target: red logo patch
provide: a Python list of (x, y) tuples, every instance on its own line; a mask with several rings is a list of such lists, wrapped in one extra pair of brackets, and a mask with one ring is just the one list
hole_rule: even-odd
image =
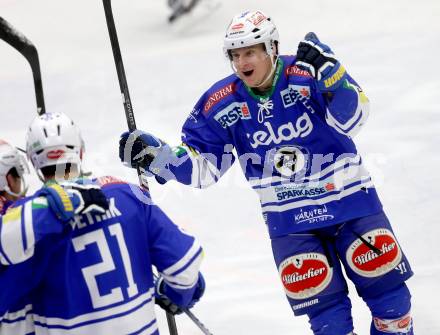
[(209, 97), (206, 102), (203, 109), (204, 113), (206, 113), (216, 104), (224, 98), (229, 95), (235, 92), (235, 87), (233, 83), (231, 83), (222, 88), (215, 92), (210, 96)]
[(265, 15), (259, 11), (257, 11), (248, 19), (253, 25), (257, 26), (262, 22), (268, 18)]
[(335, 190), (335, 185), (332, 183), (328, 183), (325, 185), (325, 189), (328, 191), (332, 191)]
[(410, 326), (412, 319), (412, 317), (410, 316), (408, 316), (403, 319), (404, 320), (399, 321), (397, 325), (399, 329), (405, 329)]
[(381, 228), (369, 232), (361, 236), (372, 245), (380, 250), (380, 255), (359, 239), (355, 240), (348, 249), (346, 255), (346, 259), (351, 269), (361, 276), (368, 277), (377, 277), (387, 273), (394, 269), (401, 261), (402, 255), (400, 248), (393, 234), (387, 229)]
[(104, 176), (97, 178), (97, 180), (98, 183), (101, 187), (112, 184), (125, 184), (125, 182), (115, 177), (111, 176)]
[(245, 118), (249, 118), (250, 116), (250, 114), (247, 104), (244, 104), (241, 109), (243, 117)]
[(233, 30), (237, 30), (240, 29), (244, 27), (244, 24), (243, 23), (239, 23), (234, 25), (230, 28)]
[(293, 75), (307, 77), (312, 77), (308, 71), (301, 69), (297, 66), (296, 65), (285, 68), (285, 72), (286, 76), (290, 76)]
[(293, 299), (307, 299), (321, 292), (327, 287), (331, 280), (333, 271), (329, 266), (326, 258), (323, 254), (315, 253), (306, 253), (289, 257), (279, 264), (279, 273), (287, 295)]
[(50, 159), (58, 159), (64, 156), (65, 152), (63, 150), (59, 149), (60, 150), (53, 150), (48, 152), (47, 154), (47, 158)]

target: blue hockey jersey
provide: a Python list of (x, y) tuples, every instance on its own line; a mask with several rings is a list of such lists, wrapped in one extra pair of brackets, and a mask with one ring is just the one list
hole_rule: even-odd
[[(27, 198), (17, 204), (3, 216), (0, 226), (0, 261), (2, 265), (0, 275), (0, 316), (22, 298), (27, 296), (32, 304), (32, 310), (18, 311), (15, 315), (31, 315), (37, 334), (159, 334), (154, 311), (154, 288), (152, 264), (161, 273), (169, 286), (180, 295), (181, 301), (174, 301), (184, 307), (192, 297), (198, 277), (198, 271), (202, 257), (202, 249), (195, 239), (178, 228), (151, 200), (139, 187), (121, 182), (111, 177), (98, 178), (111, 208), (103, 215), (88, 215), (78, 216), (67, 225), (60, 223), (48, 208), (44, 198)], [(13, 318), (9, 315), (8, 323), (13, 324)]]
[[(295, 66), (295, 56), (280, 56), (271, 90), (264, 96), (257, 95), (234, 74), (214, 84), (199, 100), (193, 109), (183, 127), (182, 139), (183, 145), (175, 149), (177, 160), (168, 164), (172, 177), (165, 175), (165, 179), (175, 179), (180, 182), (198, 187), (205, 187), (217, 181), (236, 159), (232, 153), (235, 149), (242, 169), (251, 186), (259, 194), (263, 215), (271, 237), (319, 228), (340, 223), (347, 220), (380, 212), (382, 207), (369, 174), (366, 170), (353, 142), (352, 138), (368, 118), (369, 100), (354, 80), (348, 75), (334, 92), (324, 94), (319, 91), (315, 80), (305, 71)], [(333, 82), (339, 78), (328, 79)]]

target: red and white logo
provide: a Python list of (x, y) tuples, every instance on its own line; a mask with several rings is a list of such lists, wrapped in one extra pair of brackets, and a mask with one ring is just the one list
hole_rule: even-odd
[(47, 154), (47, 158), (55, 160), (60, 158), (64, 156), (65, 152), (63, 150), (59, 149), (57, 150), (53, 150), (48, 152)]
[(400, 334), (407, 333), (411, 330), (412, 326), (412, 317), (409, 313), (398, 319), (381, 319), (373, 316), (374, 327), (378, 330), (385, 333), (391, 333)]
[(242, 23), (238, 23), (234, 25), (230, 28), (233, 30), (238, 30), (243, 28), (244, 26), (244, 24)]
[(102, 187), (107, 185), (116, 184), (125, 184), (127, 183), (115, 177), (111, 176), (100, 176), (102, 177), (98, 177), (97, 180), (98, 184)]
[(253, 25), (257, 26), (262, 22), (268, 18), (265, 15), (259, 11), (257, 11), (248, 19)]
[(248, 104), (245, 104), (243, 105), (241, 110), (244, 118), (248, 118), (252, 117), (250, 115), (249, 109), (247, 105)]
[(220, 101), (227, 96), (235, 92), (235, 87), (233, 83), (231, 83), (220, 89), (209, 96), (204, 106), (203, 111), (204, 113), (208, 113), (211, 108)]
[(286, 68), (285, 71), (286, 76), (297, 76), (308, 77), (312, 77), (309, 72), (298, 67), (299, 66), (294, 65)]
[(289, 257), (279, 264), (279, 273), (287, 296), (293, 299), (306, 299), (316, 295), (324, 290), (329, 284), (332, 278), (333, 270), (329, 265), (325, 255), (318, 253), (304, 253)]
[(347, 262), (353, 271), (362, 276), (367, 277), (377, 277), (387, 273), (394, 269), (401, 261), (402, 257), (401, 251), (396, 239), (390, 230), (382, 228), (365, 233), (362, 237), (369, 243), (381, 251), (379, 255), (360, 239), (357, 239), (351, 244), (346, 253), (346, 258)]
[(328, 183), (325, 185), (325, 189), (330, 192), (331, 191), (335, 190), (335, 186), (334, 183)]

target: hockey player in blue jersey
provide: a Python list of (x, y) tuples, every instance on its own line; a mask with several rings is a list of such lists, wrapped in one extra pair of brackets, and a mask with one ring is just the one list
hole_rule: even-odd
[(314, 33), (309, 33), (299, 44), (296, 56), (279, 55), (279, 34), (271, 18), (260, 11), (248, 11), (234, 17), (228, 26), (224, 39), (224, 53), (229, 60), (234, 73), (216, 83), (202, 95), (183, 126), (181, 146), (172, 148), (152, 134), (140, 131), (122, 134), (119, 149), (120, 159), (133, 166), (140, 164), (161, 183), (171, 180), (201, 188), (206, 187), (218, 180), (237, 158), (232, 153), (234, 148), (243, 171), (251, 186), (259, 195), (264, 219), (271, 239), (274, 258), (288, 300), (295, 315), (307, 315), (314, 335), (340, 335), (353, 334), (353, 325), (346, 281), (342, 271), (341, 265), (372, 313), (371, 334), (413, 334), (411, 313), (411, 296), (405, 282), (412, 274), (410, 266), (383, 211), (374, 186), (352, 139), (367, 119), (369, 102), (359, 85), (353, 80), (328, 46), (322, 43)]
[[(75, 213), (87, 212), (91, 211), (104, 213), (108, 207), (107, 200), (102, 192), (96, 187), (86, 186), (75, 184), (68, 187), (67, 191), (54, 185), (44, 186), (38, 192), (41, 202), (47, 203), (46, 210), (52, 211), (55, 216), (63, 222), (65, 222), (72, 218)], [(25, 196), (27, 189), (25, 176), (29, 171), (27, 162), (23, 155), (15, 148), (3, 140), (0, 140), (0, 217), (6, 214), (8, 209), (14, 214), (14, 207), (17, 201)], [(21, 301), (9, 308), (8, 312), (0, 316), (0, 335), (7, 335), (12, 334), (17, 335), (25, 335), (32, 334), (34, 330), (32, 315), (31, 305), (28, 297), (24, 297)], [(15, 235), (14, 230), (21, 231), (21, 227), (16, 225), (9, 225), (3, 229), (2, 223), (0, 227), (2, 239), (1, 244), (10, 246), (15, 244), (18, 241), (9, 238)], [(14, 261), (21, 262), (27, 258), (27, 251), (22, 249), (23, 253), (19, 253), (20, 248), (15, 248)], [(33, 243), (35, 243), (46, 234), (39, 232), (34, 239)], [(0, 263), (5, 264), (7, 260), (2, 253), (3, 259)], [(26, 249), (29, 249), (29, 244)]]
[[(102, 215), (88, 213), (76, 216), (67, 224), (62, 224), (52, 211), (46, 211), (47, 203), (40, 196), (60, 191), (53, 179), (74, 178), (80, 170), (84, 144), (78, 129), (68, 117), (58, 112), (37, 117), (30, 125), (27, 136), (27, 152), (40, 177), (50, 184), (35, 196), (16, 203), (13, 210), (6, 213), (2, 220), (0, 228), (0, 259), (5, 266), (0, 273), (0, 284), (9, 290), (0, 290), (0, 313), (5, 313), (19, 298), (28, 297), (32, 305), (32, 318), (36, 334), (159, 334), (154, 311), (155, 299), (159, 300), (161, 307), (177, 313), (183, 308), (191, 307), (203, 294), (205, 285), (202, 275), (198, 271), (202, 257), (202, 249), (194, 238), (181, 230), (156, 206), (151, 203), (148, 193), (138, 187), (108, 176), (99, 178), (92, 183), (100, 186), (108, 199), (109, 209)], [(153, 277), (153, 264), (161, 275), (156, 282)], [(6, 227), (22, 227), (6, 235)], [(32, 242), (43, 234), (36, 244)], [(68, 188), (68, 181), (63, 185)], [(84, 182), (86, 188), (89, 183)]]
[[(0, 140), (0, 217), (2, 217), (11, 206), (16, 201), (25, 195), (27, 190), (26, 182), (24, 176), (29, 170), (28, 165), (24, 157), (20, 154), (18, 150), (5, 141)], [(25, 313), (20, 315), (15, 311), (22, 311), (28, 305), (26, 300), (17, 302), (16, 306), (11, 306), (10, 313), (3, 313), (0, 316), (0, 335), (6, 335), (11, 334), (24, 335), (32, 333), (33, 326), (29, 315)], [(22, 319), (19, 321), (14, 321), (18, 319)]]

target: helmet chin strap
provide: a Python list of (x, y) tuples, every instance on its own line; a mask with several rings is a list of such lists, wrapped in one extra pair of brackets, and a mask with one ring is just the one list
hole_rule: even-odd
[(26, 195), (28, 188), (28, 186), (25, 179), (23, 178), (21, 178), (21, 184), (22, 182), (21, 191), (18, 193), (16, 193), (12, 191), (8, 185), (5, 187), (4, 191), (7, 193), (11, 196), (16, 197), (18, 198), (23, 197)]
[(266, 84), (269, 79), (271, 79), (276, 69), (276, 65), (279, 57), (277, 55), (273, 57), (271, 55), (267, 54), (268, 57), (271, 57), (271, 66), (272, 64), (271, 70), (264, 80), (258, 85), (253, 87), (254, 88), (260, 88)]

